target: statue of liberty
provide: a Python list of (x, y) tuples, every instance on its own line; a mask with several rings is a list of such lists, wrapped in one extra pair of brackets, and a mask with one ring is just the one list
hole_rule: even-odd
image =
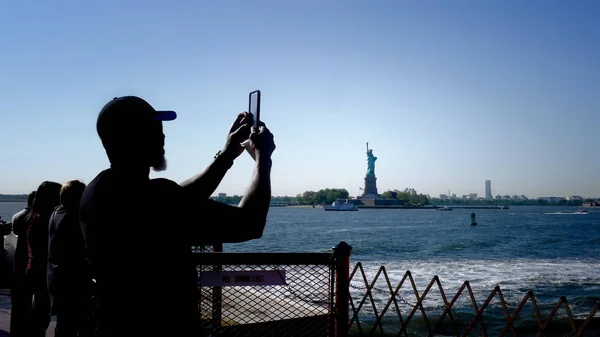
[(375, 176), (375, 162), (377, 159), (378, 158), (373, 155), (372, 149), (369, 149), (368, 145), (368, 141), (366, 144), (367, 148), (367, 161), (368, 163), (367, 176)]

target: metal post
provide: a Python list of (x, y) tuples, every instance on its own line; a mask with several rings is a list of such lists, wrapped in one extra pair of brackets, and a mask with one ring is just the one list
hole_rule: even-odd
[[(214, 286), (212, 290), (212, 325), (215, 330), (221, 327), (222, 317), (222, 287), (218, 286)], [(213, 252), (223, 252), (223, 243), (213, 244)], [(222, 265), (213, 265), (213, 271), (222, 271)]]
[(352, 247), (342, 240), (333, 249), (336, 266), (336, 293), (335, 332), (335, 337), (344, 337), (348, 336), (349, 330), (349, 283), (350, 271), (349, 269), (350, 255)]

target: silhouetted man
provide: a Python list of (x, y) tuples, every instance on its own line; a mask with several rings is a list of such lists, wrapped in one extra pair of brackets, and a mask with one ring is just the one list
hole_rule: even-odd
[[(163, 121), (175, 120), (177, 114), (172, 111), (158, 111), (141, 98), (128, 96), (114, 99), (106, 104), (98, 115), (97, 130), (110, 161), (110, 168), (103, 171), (86, 187), (81, 203), (81, 221), (89, 251), (93, 276), (97, 283), (97, 318), (99, 332), (104, 336), (160, 335), (171, 336), (197, 336), (199, 319), (197, 274), (191, 252), (192, 245), (226, 242), (241, 242), (261, 237), (265, 226), (271, 195), (270, 181), (271, 155), (275, 148), (273, 137), (263, 123), (258, 130), (251, 130), (252, 116), (243, 113), (238, 116), (227, 135), (225, 147), (204, 171), (180, 185), (167, 179), (149, 179), (149, 169), (165, 170)], [(250, 149), (256, 157), (253, 177), (238, 207), (223, 204), (209, 199), (236, 158), (244, 151), (239, 143), (251, 138)]]

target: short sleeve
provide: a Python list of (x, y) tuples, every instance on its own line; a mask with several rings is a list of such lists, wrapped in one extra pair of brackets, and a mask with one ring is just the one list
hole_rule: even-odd
[(184, 188), (172, 181), (165, 179), (153, 179), (153, 188), (160, 196), (160, 201), (155, 208), (166, 211), (164, 221), (169, 222), (169, 228), (176, 228), (177, 234), (185, 236), (185, 241), (190, 245), (211, 245), (219, 243), (236, 243), (258, 238), (262, 235), (264, 224), (251, 224), (248, 219), (256, 219), (251, 210), (244, 209), (209, 199), (187, 194)]

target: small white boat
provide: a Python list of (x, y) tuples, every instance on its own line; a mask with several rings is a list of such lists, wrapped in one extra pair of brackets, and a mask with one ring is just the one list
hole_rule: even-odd
[(326, 211), (358, 211), (358, 207), (354, 204), (348, 202), (347, 200), (343, 202), (337, 200), (330, 205), (324, 205), (323, 208)]
[(585, 210), (577, 210), (579, 211), (572, 213), (575, 214), (587, 214), (589, 213)]
[(452, 208), (447, 206), (444, 206), (440, 208), (435, 209), (438, 211), (452, 211)]

